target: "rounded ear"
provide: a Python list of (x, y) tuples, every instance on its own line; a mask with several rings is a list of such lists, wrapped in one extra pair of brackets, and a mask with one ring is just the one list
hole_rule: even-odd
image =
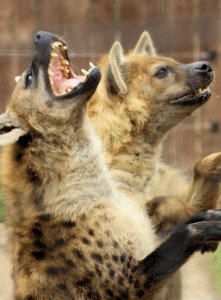
[(153, 45), (152, 39), (147, 31), (143, 32), (137, 44), (134, 49), (133, 53), (136, 55), (142, 54), (143, 55), (155, 56), (156, 55), (156, 51)]
[(110, 51), (109, 58), (109, 66), (111, 66), (107, 68), (107, 73), (111, 72), (111, 74), (108, 74), (106, 75), (112, 77), (113, 80), (111, 81), (115, 82), (118, 88), (122, 94), (126, 94), (127, 92), (127, 87), (125, 81), (125, 71), (126, 73), (125, 66), (125, 61), (123, 53), (123, 49), (120, 43), (118, 41), (114, 43)]
[(8, 145), (13, 143), (17, 142), (19, 138), (27, 133), (18, 118), (12, 116), (12, 115), (8, 109), (5, 113), (0, 116), (0, 146)]

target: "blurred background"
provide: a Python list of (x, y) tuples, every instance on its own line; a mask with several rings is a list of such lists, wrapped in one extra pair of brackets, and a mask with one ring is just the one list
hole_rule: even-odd
[[(165, 141), (163, 157), (168, 162), (184, 170), (190, 174), (196, 161), (212, 153), (221, 151), (221, 85), (218, 80), (221, 76), (221, 0), (86, 0), (0, 0), (0, 93), (1, 97), (0, 108), (0, 113), (5, 112), (5, 107), (10, 99), (15, 85), (14, 77), (21, 74), (31, 61), (34, 49), (33, 36), (39, 30), (50, 31), (63, 37), (69, 45), (69, 54), (75, 74), (81, 74), (81, 68), (88, 69), (90, 61), (95, 64), (101, 55), (109, 51), (114, 41), (119, 40), (122, 44), (126, 52), (134, 47), (143, 31), (146, 30), (150, 33), (159, 54), (171, 57), (182, 63), (190, 63), (194, 61), (204, 60), (209, 61), (216, 75), (215, 81), (212, 87), (213, 97), (201, 108), (196, 111), (173, 130)], [(219, 248), (214, 255), (209, 257), (211, 270), (207, 273), (212, 273), (213, 282), (216, 286), (216, 292), (221, 293), (220, 281), (221, 275), (221, 251)], [(0, 199), (0, 221), (4, 221), (5, 217), (3, 204)], [(219, 299), (218, 296), (206, 296), (206, 299)], [(204, 283), (201, 278), (198, 285), (201, 286), (201, 294)], [(3, 227), (3, 222), (0, 231), (0, 251), (1, 249), (1, 234)], [(197, 295), (195, 299), (204, 299)], [(0, 261), (0, 275), (2, 270)], [(1, 278), (0, 280), (0, 294), (1, 292)], [(2, 242), (6, 239), (4, 235)], [(0, 298), (1, 300), (10, 298)]]

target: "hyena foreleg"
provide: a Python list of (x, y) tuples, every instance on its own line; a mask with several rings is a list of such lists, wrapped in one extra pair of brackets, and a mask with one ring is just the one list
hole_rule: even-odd
[(202, 245), (207, 242), (216, 242), (221, 240), (221, 215), (221, 211), (218, 210), (214, 211), (202, 212), (191, 217), (163, 233), (161, 237), (167, 241), (161, 244), (158, 248), (145, 258), (137, 267), (134, 274), (140, 281), (140, 285), (143, 288), (136, 292), (138, 296), (147, 297), (151, 298), (173, 273), (177, 271), (195, 251), (200, 250)]

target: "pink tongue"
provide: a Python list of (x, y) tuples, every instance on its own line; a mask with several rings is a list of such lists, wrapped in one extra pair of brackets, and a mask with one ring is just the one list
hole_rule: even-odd
[(76, 76), (70, 67), (68, 65), (69, 73), (69, 79), (66, 78), (61, 69), (62, 65), (60, 60), (59, 57), (53, 58), (52, 67), (48, 69), (51, 70), (54, 74), (53, 79), (54, 85), (53, 83), (53, 88), (54, 94), (59, 95), (60, 95), (64, 92), (67, 93), (67, 90), (68, 88), (73, 89), (79, 82), (83, 82), (84, 81), (84, 77), (83, 76), (81, 77)]

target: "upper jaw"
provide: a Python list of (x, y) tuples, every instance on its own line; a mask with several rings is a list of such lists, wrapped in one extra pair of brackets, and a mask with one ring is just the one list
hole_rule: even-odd
[(44, 32), (40, 32), (35, 36), (36, 54), (42, 62), (43, 68), (45, 74), (47, 86), (50, 94), (52, 94), (54, 98), (59, 100), (72, 98), (76, 95), (78, 95), (87, 91), (87, 94), (93, 94), (100, 80), (101, 76), (100, 70), (98, 68), (91, 64), (91, 69), (87, 72), (83, 70), (85, 76), (77, 76), (72, 69), (70, 65), (70, 61), (68, 55), (67, 46), (65, 42), (59, 37), (50, 33)]

